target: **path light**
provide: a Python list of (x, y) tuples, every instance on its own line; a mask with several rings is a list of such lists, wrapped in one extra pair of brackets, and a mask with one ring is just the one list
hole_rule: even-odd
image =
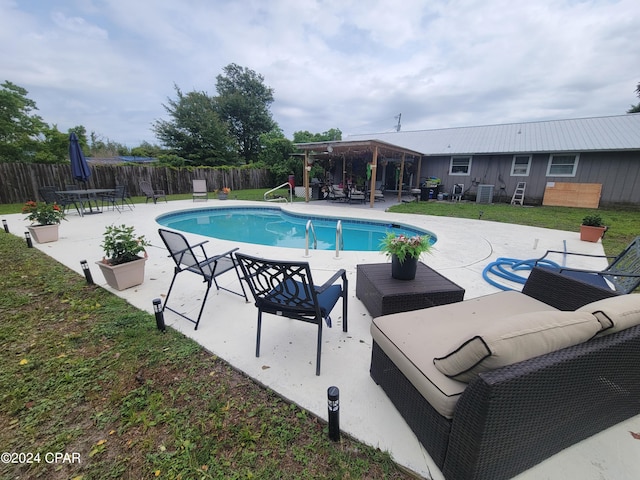
[(153, 300), (153, 306), (156, 320), (156, 324), (159, 331), (165, 332), (166, 330), (163, 313), (161, 305), (161, 298), (157, 298)]
[(9, 230), (8, 224), (6, 219), (3, 219), (2, 221), (4, 229), (6, 233), (10, 233)]
[(25, 237), (28, 249), (29, 248), (33, 248), (33, 245), (31, 237), (30, 232), (26, 231), (25, 233)]
[(328, 387), (328, 410), (329, 432), (329, 438), (334, 441), (339, 441), (340, 437), (339, 414), (339, 389), (335, 386)]
[(91, 272), (89, 268), (88, 262), (86, 260), (82, 260), (80, 263), (84, 274), (86, 279), (87, 284), (91, 285), (95, 284), (94, 283)]

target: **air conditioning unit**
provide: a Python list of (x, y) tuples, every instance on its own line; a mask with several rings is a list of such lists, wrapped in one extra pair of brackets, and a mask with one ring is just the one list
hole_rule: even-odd
[(494, 185), (488, 185), (482, 184), (478, 186), (477, 195), (476, 199), (476, 203), (481, 204), (491, 204), (493, 201), (493, 197)]

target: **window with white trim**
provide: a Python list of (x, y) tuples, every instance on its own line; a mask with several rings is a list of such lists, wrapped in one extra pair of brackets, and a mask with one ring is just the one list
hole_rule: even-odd
[(459, 156), (455, 157), (451, 157), (450, 168), (449, 175), (462, 175), (466, 176), (470, 175), (471, 163), (472, 158), (469, 156)]
[(531, 163), (531, 155), (514, 155), (513, 159), (511, 172), (511, 176), (529, 176), (530, 167)]
[(570, 177), (574, 177), (576, 173), (579, 158), (579, 154), (550, 154), (546, 176)]

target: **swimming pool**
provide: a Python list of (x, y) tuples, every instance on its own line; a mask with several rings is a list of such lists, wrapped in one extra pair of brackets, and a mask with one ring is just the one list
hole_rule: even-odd
[[(408, 235), (430, 235), (434, 244), (437, 238), (432, 232), (405, 225), (391, 224), (369, 220), (347, 219), (332, 216), (302, 215), (286, 212), (276, 207), (222, 207), (218, 208), (200, 208), (169, 213), (159, 216), (156, 220), (160, 225), (182, 231), (220, 239), (272, 246), (305, 249), (305, 234), (307, 221), (311, 219), (317, 239), (317, 250), (335, 250), (337, 220), (341, 220), (343, 236), (343, 250), (352, 251), (379, 251), (381, 239), (389, 232)], [(312, 236), (309, 248), (313, 248)]]

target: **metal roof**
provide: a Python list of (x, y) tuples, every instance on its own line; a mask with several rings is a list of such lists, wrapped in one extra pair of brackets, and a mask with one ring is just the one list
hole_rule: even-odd
[(404, 154), (414, 157), (421, 157), (422, 153), (408, 148), (376, 140), (368, 140), (338, 141), (312, 142), (294, 144), (298, 148), (312, 153), (316, 156), (324, 154), (329, 158), (333, 156), (339, 156), (360, 155), (364, 152), (373, 152), (373, 148), (377, 148), (380, 154), (386, 157), (400, 157)]
[(413, 131), (350, 135), (344, 140), (349, 141), (378, 140), (429, 155), (488, 154), (507, 153), (618, 151), (640, 150), (640, 113), (614, 116), (532, 122)]

